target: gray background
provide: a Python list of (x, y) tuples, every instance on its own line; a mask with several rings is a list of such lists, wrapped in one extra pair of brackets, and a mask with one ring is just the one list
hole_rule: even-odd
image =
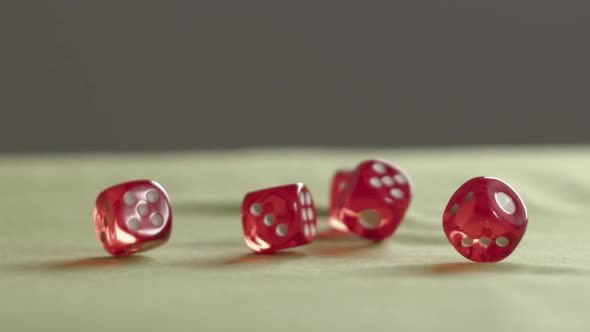
[(481, 144), (575, 143), (590, 141), (588, 128), (590, 56), (590, 2), (586, 1), (279, 1), (235, 1), (3, 1), (0, 5), (0, 152), (49, 151), (201, 149), (288, 145), (383, 146)]

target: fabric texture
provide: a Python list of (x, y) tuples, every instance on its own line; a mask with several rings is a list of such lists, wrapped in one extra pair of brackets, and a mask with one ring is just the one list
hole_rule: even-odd
[[(360, 150), (287, 149), (167, 154), (29, 156), (0, 156), (0, 199), (1, 213), (0, 248), (0, 331), (314, 331), (402, 331), (419, 330), (454, 331), (585, 331), (590, 324), (590, 220), (590, 172), (590, 150), (586, 147), (508, 148)], [(442, 213), (451, 194), (465, 181), (479, 175), (497, 176), (518, 190), (529, 211), (529, 227), (520, 245), (512, 255), (498, 264), (473, 264), (457, 254), (445, 238), (441, 225)], [(362, 159), (377, 157), (389, 160), (401, 166), (411, 176), (415, 194), (406, 218), (395, 234), (379, 245), (353, 236), (335, 236), (328, 232), (326, 213), (330, 179), (336, 168), (353, 166)], [(106, 187), (127, 180), (144, 178), (156, 180), (168, 190), (173, 206), (174, 221), (172, 237), (166, 246), (128, 258), (110, 258), (95, 239), (92, 223), (92, 209), (97, 194)], [(319, 208), (320, 237), (312, 244), (271, 255), (253, 255), (242, 241), (241, 200), (247, 191), (300, 181), (308, 185)]]

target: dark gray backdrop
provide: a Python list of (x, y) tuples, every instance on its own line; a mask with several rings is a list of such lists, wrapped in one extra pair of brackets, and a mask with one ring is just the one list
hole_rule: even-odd
[(116, 149), (204, 149), (250, 146), (307, 145), (372, 146), (476, 144), (577, 143), (590, 141), (588, 126), (590, 106), (590, 1), (393, 1), (267, 1), (211, 1), (3, 1), (0, 5), (0, 151), (74, 151)]

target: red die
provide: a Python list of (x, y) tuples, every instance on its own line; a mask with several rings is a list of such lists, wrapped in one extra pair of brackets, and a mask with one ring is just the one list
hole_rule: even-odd
[(477, 177), (466, 182), (454, 193), (446, 207), (443, 217), (443, 226), (445, 234), (452, 245), (461, 255), (473, 261), (480, 262), (497, 262), (509, 256), (517, 246), (524, 235), (528, 221), (527, 211), (523, 201), (514, 189), (502, 180), (489, 177)]
[(359, 235), (376, 241), (380, 241), (391, 235), (400, 224), (410, 203), (412, 192), (410, 181), (402, 170), (385, 161), (379, 160), (368, 160), (359, 164), (348, 180), (345, 191), (340, 197), (335, 209), (335, 219), (339, 220), (351, 231)]
[(316, 210), (311, 193), (303, 183), (264, 189), (246, 194), (242, 206), (242, 217), (245, 243), (256, 253), (270, 253), (282, 249), (303, 245), (312, 242), (316, 234)]
[(142, 180), (119, 184), (109, 188), (100, 193), (95, 203), (94, 216), (95, 231), (99, 241), (107, 252), (116, 256), (124, 256), (158, 247), (166, 242), (170, 236), (172, 225), (172, 212), (167, 194), (161, 185), (153, 181)]
[(336, 209), (338, 201), (344, 192), (347, 182), (350, 178), (352, 171), (350, 170), (337, 170), (332, 179), (330, 195), (329, 210), (329, 223), (332, 228), (338, 231), (345, 232), (349, 230), (338, 218), (338, 210)]

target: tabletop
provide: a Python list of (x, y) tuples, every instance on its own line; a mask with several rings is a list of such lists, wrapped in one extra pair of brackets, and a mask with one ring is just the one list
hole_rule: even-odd
[[(438, 331), (475, 331), (584, 330), (590, 323), (587, 310), (590, 305), (590, 204), (589, 147), (494, 147), (368, 150), (326, 149), (260, 149), (214, 152), (139, 154), (0, 155), (0, 205), (1, 209), (0, 254), (0, 331), (164, 331), (400, 331), (434, 329)], [(465, 181), (479, 175), (496, 176), (508, 182), (518, 191), (528, 207), (529, 219), (528, 230), (516, 251), (504, 261), (493, 264), (473, 264), (455, 252), (442, 233), (442, 212), (451, 194)], [(351, 235), (336, 235), (328, 230), (326, 213), (331, 176), (336, 168), (353, 166), (361, 160), (378, 157), (401, 165), (413, 181), (414, 197), (404, 221), (394, 235), (379, 245)], [(95, 196), (106, 187), (129, 179), (155, 179), (169, 191), (174, 217), (173, 233), (167, 245), (126, 258), (111, 257), (100, 247), (93, 230), (92, 213)], [(319, 236), (312, 244), (269, 255), (253, 255), (243, 242), (240, 207), (244, 193), (255, 189), (302, 181), (311, 189), (318, 207)]]

